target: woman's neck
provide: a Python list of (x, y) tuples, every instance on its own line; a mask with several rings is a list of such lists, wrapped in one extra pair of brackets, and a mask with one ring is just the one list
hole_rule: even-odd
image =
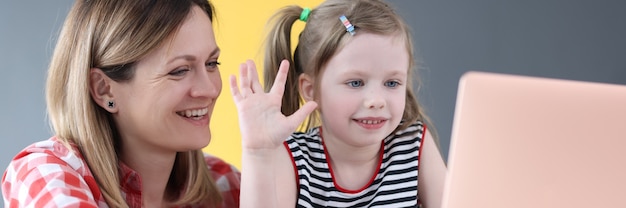
[(136, 171), (141, 179), (141, 186), (142, 204), (146, 207), (161, 207), (161, 205), (165, 204), (165, 192), (176, 157), (176, 152), (165, 154), (161, 152), (158, 153), (133, 149), (134, 150), (122, 151), (125, 153), (119, 156), (120, 158), (127, 166)]

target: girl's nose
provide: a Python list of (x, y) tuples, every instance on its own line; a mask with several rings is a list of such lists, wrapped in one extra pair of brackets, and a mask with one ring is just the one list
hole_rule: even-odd
[(384, 108), (386, 104), (386, 100), (384, 99), (384, 95), (380, 92), (375, 92), (373, 91), (369, 93), (369, 95), (365, 98), (364, 103), (364, 107), (370, 109), (380, 109)]

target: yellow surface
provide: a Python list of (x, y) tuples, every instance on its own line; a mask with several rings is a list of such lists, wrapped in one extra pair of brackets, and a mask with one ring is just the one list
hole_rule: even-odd
[[(220, 61), (220, 69), (223, 85), (222, 93), (218, 99), (211, 121), (212, 141), (204, 151), (217, 156), (241, 169), (241, 139), (236, 108), (230, 90), (229, 76), (233, 74), (238, 76), (238, 65), (248, 59), (254, 60), (257, 65), (262, 82), (262, 68), (263, 52), (262, 43), (264, 39), (266, 30), (266, 24), (269, 19), (276, 11), (285, 6), (294, 4), (303, 7), (315, 8), (323, 0), (275, 0), (269, 1), (247, 0), (213, 0), (212, 2), (215, 8), (217, 17), (214, 25), (217, 42), (221, 50)], [(304, 26), (304, 22), (297, 22), (294, 26), (292, 35), (296, 36)]]

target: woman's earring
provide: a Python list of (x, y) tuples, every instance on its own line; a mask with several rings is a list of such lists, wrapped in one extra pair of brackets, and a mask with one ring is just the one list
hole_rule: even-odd
[(108, 101), (108, 107), (110, 108), (114, 108), (115, 107), (115, 103), (112, 101)]

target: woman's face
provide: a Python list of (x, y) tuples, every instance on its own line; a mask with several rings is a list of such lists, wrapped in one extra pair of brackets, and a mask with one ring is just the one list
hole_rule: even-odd
[(116, 107), (120, 110), (114, 115), (122, 140), (122, 146), (125, 152), (129, 150), (143, 152), (147, 151), (172, 152), (200, 149), (210, 144), (211, 134), (209, 127), (211, 115), (222, 86), (218, 64), (218, 59), (220, 52), (215, 40), (214, 33), (210, 19), (199, 7), (194, 6), (190, 14), (172, 38), (167, 40), (158, 48), (137, 62), (134, 77), (128, 82), (112, 83), (111, 89), (114, 96)]

